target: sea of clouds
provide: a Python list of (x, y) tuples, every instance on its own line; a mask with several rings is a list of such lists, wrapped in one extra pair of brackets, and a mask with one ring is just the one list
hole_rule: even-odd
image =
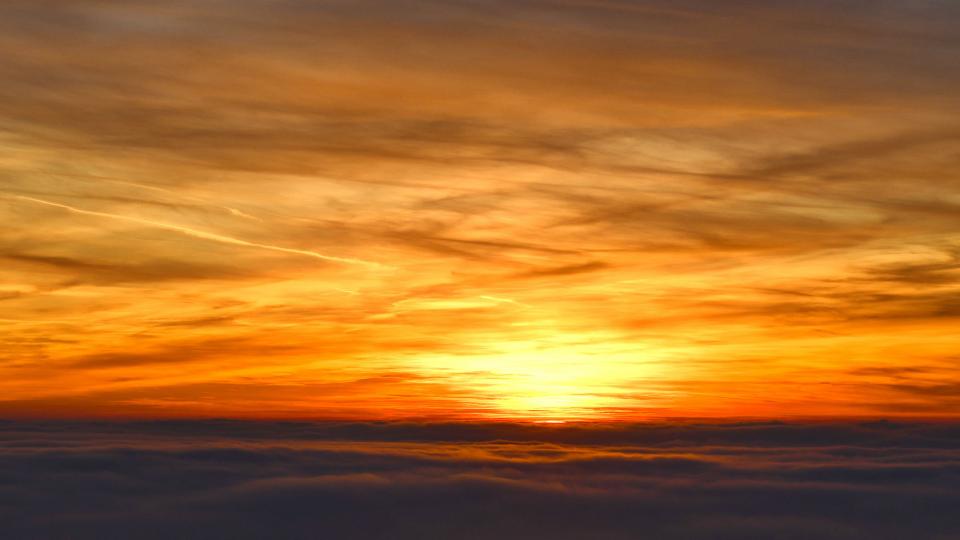
[(960, 534), (960, 424), (865, 422), (860, 423), (692, 422), (616, 425), (573, 424), (554, 426), (487, 424), (248, 422), (222, 421), (149, 422), (0, 422), (0, 536), (7, 539), (201, 538), (450, 539), (956, 539)]

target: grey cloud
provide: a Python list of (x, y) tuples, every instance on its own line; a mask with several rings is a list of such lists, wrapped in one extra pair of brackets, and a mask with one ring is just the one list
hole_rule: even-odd
[(608, 269), (610, 265), (601, 261), (590, 261), (592, 262), (581, 263), (548, 268), (537, 269), (518, 274), (514, 277), (521, 278), (530, 278), (553, 277), (572, 275), (587, 273)]
[(17, 252), (0, 253), (0, 258), (25, 267), (46, 268), (62, 273), (67, 280), (74, 284), (82, 283), (104, 285), (108, 284), (141, 283), (183, 280), (224, 279), (239, 279), (248, 278), (253, 275), (249, 271), (231, 266), (222, 266), (171, 259), (156, 259), (139, 262), (120, 262), (104, 260), (99, 261), (67, 256)]
[(90, 538), (134, 534), (146, 538), (309, 538), (321, 531), (333, 537), (418, 539), (443, 538), (634, 538), (639, 534), (667, 540), (770, 538), (891, 539), (910, 537), (949, 538), (960, 526), (953, 510), (958, 501), (953, 486), (960, 476), (956, 425), (896, 423), (828, 424), (782, 424), (776, 423), (603, 425), (548, 428), (501, 424), (206, 422), (100, 423), (5, 422), (0, 447), (0, 514), (18, 517), (7, 530), (8, 538)]
[(950, 258), (944, 261), (925, 263), (911, 263), (886, 265), (868, 269), (865, 279), (873, 281), (885, 281), (924, 286), (952, 285), (960, 282), (960, 248), (952, 248), (946, 255)]

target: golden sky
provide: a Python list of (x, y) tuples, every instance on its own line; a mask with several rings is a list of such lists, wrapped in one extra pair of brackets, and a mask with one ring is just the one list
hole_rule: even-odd
[(574, 420), (698, 416), (946, 416), (960, 409), (960, 36), (960, 4), (951, 1), (465, 0), (177, 0), (6, 0), (0, 14), (0, 416), (176, 416)]

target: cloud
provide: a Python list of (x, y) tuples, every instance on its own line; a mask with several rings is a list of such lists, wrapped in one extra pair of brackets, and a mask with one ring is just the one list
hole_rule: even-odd
[(949, 285), (956, 284), (960, 278), (960, 249), (953, 247), (948, 255), (950, 259), (943, 261), (920, 263), (912, 262), (908, 263), (892, 264), (869, 269), (868, 273), (870, 278), (877, 281), (887, 281), (917, 285)]
[(608, 268), (607, 264), (600, 261), (587, 262), (587, 263), (568, 265), (558, 267), (535, 270), (520, 274), (516, 277), (525, 278), (533, 278), (572, 275), (591, 272)]
[(320, 531), (337, 537), (380, 538), (635, 538), (638, 533), (664, 539), (737, 538), (947, 538), (960, 525), (952, 510), (958, 501), (953, 486), (960, 474), (955, 425), (895, 423), (833, 424), (668, 424), (540, 427), (498, 424), (289, 423), (208, 421), (144, 423), (6, 423), (0, 444), (0, 513), (11, 518), (8, 538), (49, 537), (93, 538), (134, 533), (141, 537), (308, 538)]
[(308, 250), (303, 250), (253, 242), (214, 233), (192, 229), (174, 224), (151, 221), (135, 217), (86, 210), (63, 204), (31, 197), (13, 196), (14, 199), (25, 201), (66, 210), (79, 214), (118, 220), (161, 229), (175, 231), (196, 238), (240, 246), (257, 248), (311, 257), (330, 262), (362, 265), (370, 267), (381, 267), (375, 263), (354, 259), (331, 256)]
[(64, 272), (72, 279), (71, 283), (90, 283), (109, 284), (177, 280), (218, 279), (244, 278), (242, 269), (203, 265), (181, 261), (160, 259), (131, 264), (90, 261), (70, 257), (20, 253), (0, 254), (3, 259), (35, 268), (49, 267)]

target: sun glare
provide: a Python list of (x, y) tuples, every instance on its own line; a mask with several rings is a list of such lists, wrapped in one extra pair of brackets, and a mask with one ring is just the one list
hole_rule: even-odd
[(482, 347), (482, 354), (462, 355), (455, 359), (437, 356), (421, 357), (417, 362), (417, 370), (426, 375), (433, 375), (442, 372), (445, 379), (472, 393), (472, 398), (481, 408), (481, 417), (550, 422), (605, 419), (615, 411), (637, 401), (636, 389), (640, 381), (652, 378), (659, 372), (664, 352), (634, 348), (625, 351), (618, 341), (599, 334), (548, 335), (529, 341), (501, 343)]

